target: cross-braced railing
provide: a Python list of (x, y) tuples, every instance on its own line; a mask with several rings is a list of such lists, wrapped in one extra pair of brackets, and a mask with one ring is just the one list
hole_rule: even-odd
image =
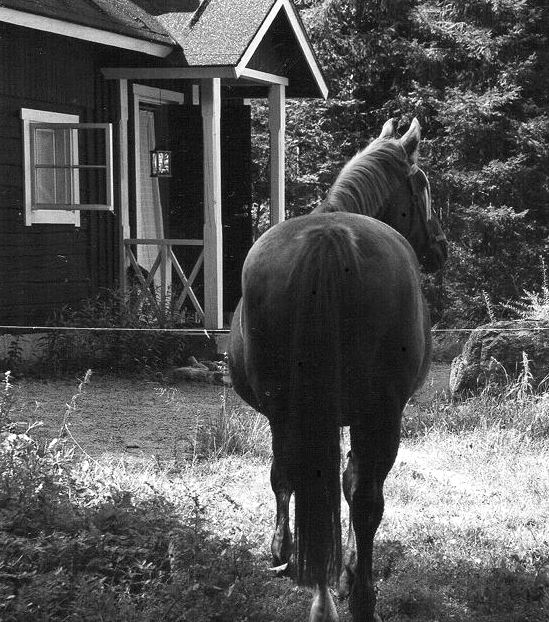
[[(204, 262), (203, 240), (191, 239), (157, 239), (140, 238), (136, 239), (124, 239), (126, 257), (138, 281), (142, 299), (148, 298), (156, 307), (162, 318), (164, 314), (168, 300), (175, 312), (180, 313), (187, 298), (190, 300), (200, 321), (204, 322), (204, 311), (193, 289), (194, 282)], [(173, 251), (173, 246), (197, 246), (203, 247), (188, 277)], [(157, 256), (147, 274), (140, 265), (133, 250), (140, 246), (157, 246)], [(182, 288), (176, 299), (169, 300), (169, 297), (179, 290), (179, 283)], [(159, 273), (159, 287), (155, 287), (155, 276)]]

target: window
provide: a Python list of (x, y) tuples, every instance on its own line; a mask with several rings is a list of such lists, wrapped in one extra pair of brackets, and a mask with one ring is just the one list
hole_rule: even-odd
[(79, 123), (79, 116), (35, 110), (22, 109), (21, 114), (23, 123), (25, 191), (25, 225), (39, 223), (80, 225), (80, 210), (113, 210), (112, 151), (112, 124), (97, 124)]

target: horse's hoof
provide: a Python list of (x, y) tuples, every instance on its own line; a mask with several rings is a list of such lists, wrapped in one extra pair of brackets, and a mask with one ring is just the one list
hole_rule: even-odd
[(291, 560), (282, 564), (274, 565), (268, 569), (273, 572), (274, 572), (277, 577), (288, 577), (293, 578), (295, 574), (293, 564)]
[(276, 566), (270, 567), (269, 570), (275, 572), (275, 574), (279, 575), (283, 573), (288, 569), (289, 563), (290, 562), (286, 562), (286, 563)]
[(315, 592), (315, 594), (310, 612), (309, 622), (339, 622), (339, 616), (328, 587), (324, 587), (324, 588)]

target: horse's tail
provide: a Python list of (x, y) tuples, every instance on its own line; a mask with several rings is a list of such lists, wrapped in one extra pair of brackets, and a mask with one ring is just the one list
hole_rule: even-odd
[(321, 226), (304, 232), (302, 247), (295, 256), (294, 267), (289, 277), (288, 291), (294, 298), (295, 310), (290, 365), (290, 381), (288, 433), (288, 443), (290, 475), (295, 492), (295, 541), (296, 577), (299, 584), (312, 585), (336, 579), (339, 574), (341, 562), (340, 489), (340, 430), (343, 395), (343, 312), (352, 295), (346, 286), (352, 281), (351, 274), (357, 275), (357, 251), (352, 231), (344, 224)]

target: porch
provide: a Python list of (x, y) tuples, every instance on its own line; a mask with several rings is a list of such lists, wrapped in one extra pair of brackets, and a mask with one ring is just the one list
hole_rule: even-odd
[[(204, 240), (162, 239), (124, 239), (125, 263), (127, 268), (124, 274), (124, 285), (126, 289), (133, 278), (138, 297), (137, 304), (147, 301), (154, 306), (161, 325), (165, 325), (167, 313), (179, 315), (183, 324), (204, 325), (205, 315), (203, 307), (193, 289), (193, 285), (204, 262)], [(187, 276), (174, 251), (174, 247), (186, 247), (196, 247), (200, 249), (197, 259)], [(156, 256), (153, 261), (151, 270), (146, 273), (138, 262), (137, 247), (148, 247), (154, 249)], [(186, 302), (190, 303), (193, 313), (190, 318), (185, 306)]]
[[(179, 312), (189, 309), (203, 327), (210, 330), (223, 329), (235, 304), (232, 291), (230, 308), (225, 308), (227, 265), (231, 245), (238, 249), (230, 267), (231, 280), (239, 279), (245, 255), (243, 241), (236, 235), (229, 239), (238, 229), (237, 222), (228, 232), (227, 215), (236, 217), (239, 210), (250, 210), (252, 204), (226, 207), (233, 193), (227, 187), (227, 179), (231, 178), (236, 157), (227, 156), (227, 135), (231, 120), (224, 127), (222, 113), (231, 101), (243, 107), (250, 98), (267, 99), (270, 151), (270, 221), (272, 226), (285, 219), (285, 134), (287, 97), (327, 97), (327, 87), (298, 13), (290, 0), (272, 0), (259, 6), (240, 0), (229, 4), (204, 3), (198, 7), (155, 15), (162, 29), (177, 45), (171, 54), (160, 54), (162, 61), (124, 66), (116, 64), (102, 68), (103, 78), (116, 82), (119, 102), (118, 134), (119, 219), (120, 284), (127, 285), (128, 272), (134, 274), (145, 297), (154, 297), (161, 310), (170, 304)], [(158, 108), (167, 104), (194, 108), (198, 113), (188, 125), (199, 129), (194, 142), (201, 161), (200, 171), (188, 177), (190, 185), (195, 184), (194, 191), (184, 188), (188, 198), (183, 209), (179, 201), (179, 218), (185, 221), (188, 205), (201, 212), (200, 226), (176, 226), (177, 234), (157, 227), (152, 236), (146, 227), (140, 227), (132, 211), (145, 211), (147, 149), (139, 146), (142, 139), (140, 114), (151, 106)], [(149, 254), (145, 275), (140, 259)], [(250, 183), (250, 168), (241, 177)], [(153, 193), (161, 193), (163, 188), (154, 186)], [(248, 125), (247, 140), (251, 142), (251, 129)], [(199, 251), (192, 258), (190, 249)]]
[[(234, 98), (234, 79), (217, 78), (185, 79), (189, 71), (182, 69), (165, 72), (158, 70), (138, 70), (132, 69), (103, 69), (104, 76), (118, 81), (119, 107), (118, 137), (120, 193), (119, 227), (120, 235), (119, 281), (123, 289), (138, 286), (141, 298), (154, 304), (161, 320), (169, 308), (170, 313), (180, 313), (182, 324), (220, 330), (228, 325), (233, 308), (224, 308), (224, 234), (227, 230), (224, 214), (226, 199), (223, 195), (223, 175), (230, 175), (231, 171), (223, 171), (221, 119), (224, 92), (229, 84)], [(139, 213), (151, 218), (151, 194), (160, 199), (162, 181), (151, 179), (148, 168), (149, 149), (155, 144), (141, 145), (143, 134), (142, 121), (143, 105), (156, 107), (179, 104), (191, 98), (194, 107), (200, 111), (200, 139), (202, 143), (202, 168), (195, 176), (202, 175), (202, 188), (196, 187), (192, 197), (193, 209), (203, 203), (200, 227), (191, 222), (191, 237), (166, 237), (166, 227), (141, 223)], [(238, 96), (266, 94), (269, 104), (271, 212), (270, 220), (272, 226), (285, 218), (284, 186), (285, 92), (287, 79), (265, 74), (241, 80), (238, 85)], [(163, 76), (170, 81), (170, 90), (155, 86)], [(174, 87), (179, 81), (181, 91), (173, 91)], [(185, 236), (188, 230), (177, 227)], [(162, 206), (156, 210), (161, 214)]]

